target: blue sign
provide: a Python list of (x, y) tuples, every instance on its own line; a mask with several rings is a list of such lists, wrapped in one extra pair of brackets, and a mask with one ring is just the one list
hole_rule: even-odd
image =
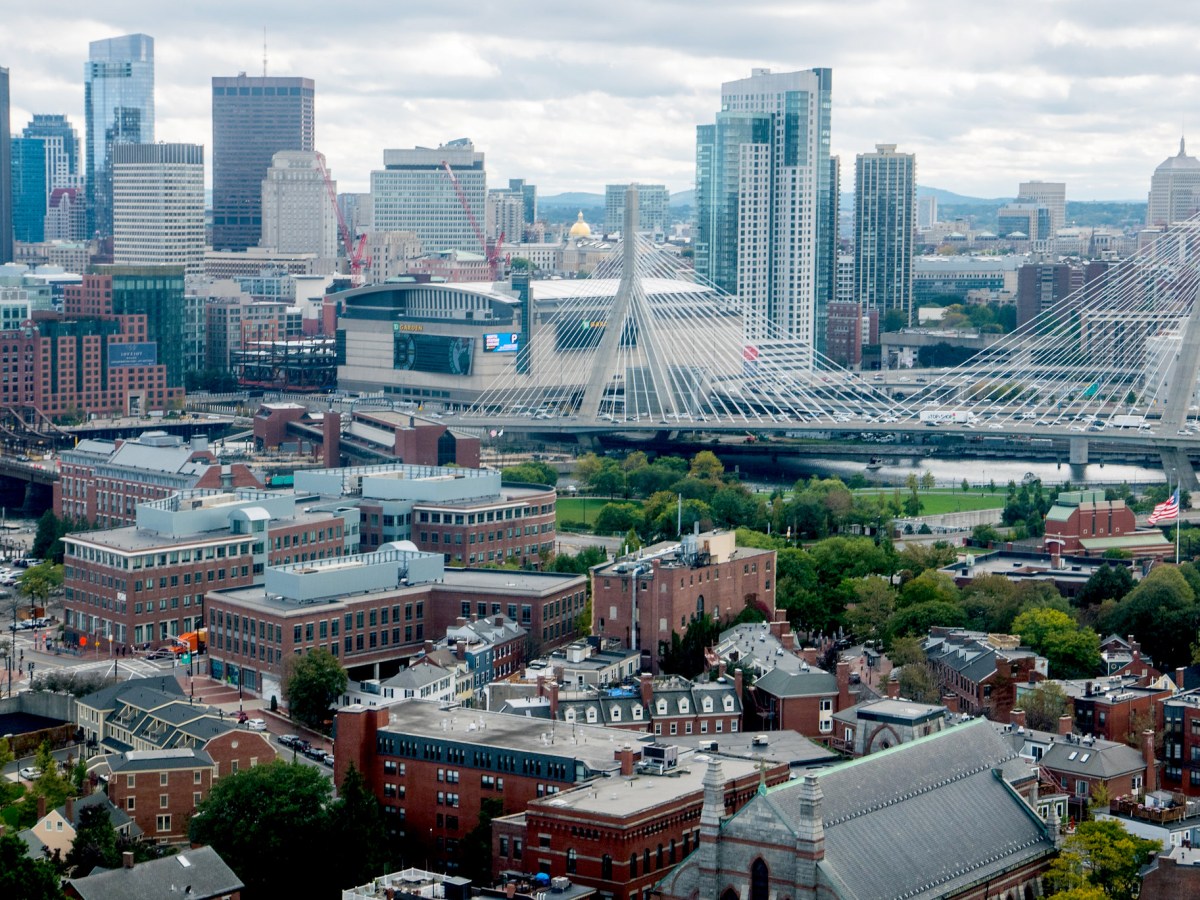
[(145, 367), (157, 365), (157, 344), (153, 342), (138, 343), (108, 344), (108, 368)]
[(502, 333), (498, 334), (484, 334), (484, 352), (513, 353), (520, 351), (520, 333)]

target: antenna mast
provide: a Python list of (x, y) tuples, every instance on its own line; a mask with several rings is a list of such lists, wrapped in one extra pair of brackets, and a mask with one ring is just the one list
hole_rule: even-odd
[(267, 30), (265, 25), (263, 28), (263, 78), (267, 77), (268, 64), (267, 47)]

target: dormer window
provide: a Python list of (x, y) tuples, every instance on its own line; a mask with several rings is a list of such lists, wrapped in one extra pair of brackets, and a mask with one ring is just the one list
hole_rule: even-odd
[(656, 714), (661, 715), (666, 715), (668, 707), (667, 701), (664, 699), (659, 699), (656, 703)]
[(586, 711), (586, 719), (589, 724), (593, 724), (597, 722), (598, 718), (597, 711), (594, 706), (589, 706)]
[(642, 720), (643, 716), (643, 707), (639, 704), (635, 704), (632, 709), (632, 718), (638, 721)]
[(711, 713), (713, 710), (713, 701), (711, 697), (705, 696), (702, 701), (702, 708), (705, 713)]
[(723, 699), (723, 707), (726, 712), (732, 712), (734, 709), (734, 698), (730, 695), (726, 695)]
[(679, 710), (680, 714), (688, 714), (690, 711), (690, 705), (689, 701), (685, 698), (681, 698), (679, 701)]
[(610, 717), (611, 721), (615, 722), (619, 722), (621, 719), (621, 710), (619, 706), (613, 706), (610, 711)]
[(576, 711), (572, 708), (568, 708), (565, 712), (565, 721), (572, 723), (576, 721)]

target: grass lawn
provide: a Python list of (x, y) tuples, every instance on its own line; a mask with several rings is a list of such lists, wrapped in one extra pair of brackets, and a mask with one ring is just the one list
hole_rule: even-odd
[(640, 500), (633, 500), (625, 501), (618, 498), (614, 500), (602, 497), (567, 497), (561, 496), (557, 499), (556, 510), (556, 525), (561, 528), (563, 522), (585, 522), (593, 525), (600, 510), (607, 504), (611, 502), (628, 502), (638, 506), (642, 505)]
[[(925, 516), (964, 511), (987, 509), (1002, 509), (1005, 502), (1005, 492), (998, 489), (996, 493), (973, 491), (965, 494), (960, 491), (937, 490), (933, 491), (921, 490), (918, 493), (923, 505), (921, 515)], [(862, 490), (855, 493), (866, 496), (877, 495), (882, 492), (875, 488)], [(907, 489), (901, 486), (898, 489), (902, 499), (908, 494)], [(883, 496), (892, 496), (892, 488), (882, 490)]]

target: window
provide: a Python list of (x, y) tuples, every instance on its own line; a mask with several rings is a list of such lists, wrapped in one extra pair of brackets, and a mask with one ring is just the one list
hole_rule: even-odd
[(567, 873), (572, 874), (576, 873), (577, 867), (577, 854), (576, 849), (572, 848), (567, 850), (566, 867)]
[(171, 831), (171, 814), (164, 814), (156, 816), (156, 831), (160, 833)]
[(613, 877), (612, 868), (612, 858), (609, 854), (602, 855), (601, 866), (601, 880), (611, 881)]
[(169, 794), (160, 794), (160, 808), (164, 809), (168, 808), (169, 804)]

